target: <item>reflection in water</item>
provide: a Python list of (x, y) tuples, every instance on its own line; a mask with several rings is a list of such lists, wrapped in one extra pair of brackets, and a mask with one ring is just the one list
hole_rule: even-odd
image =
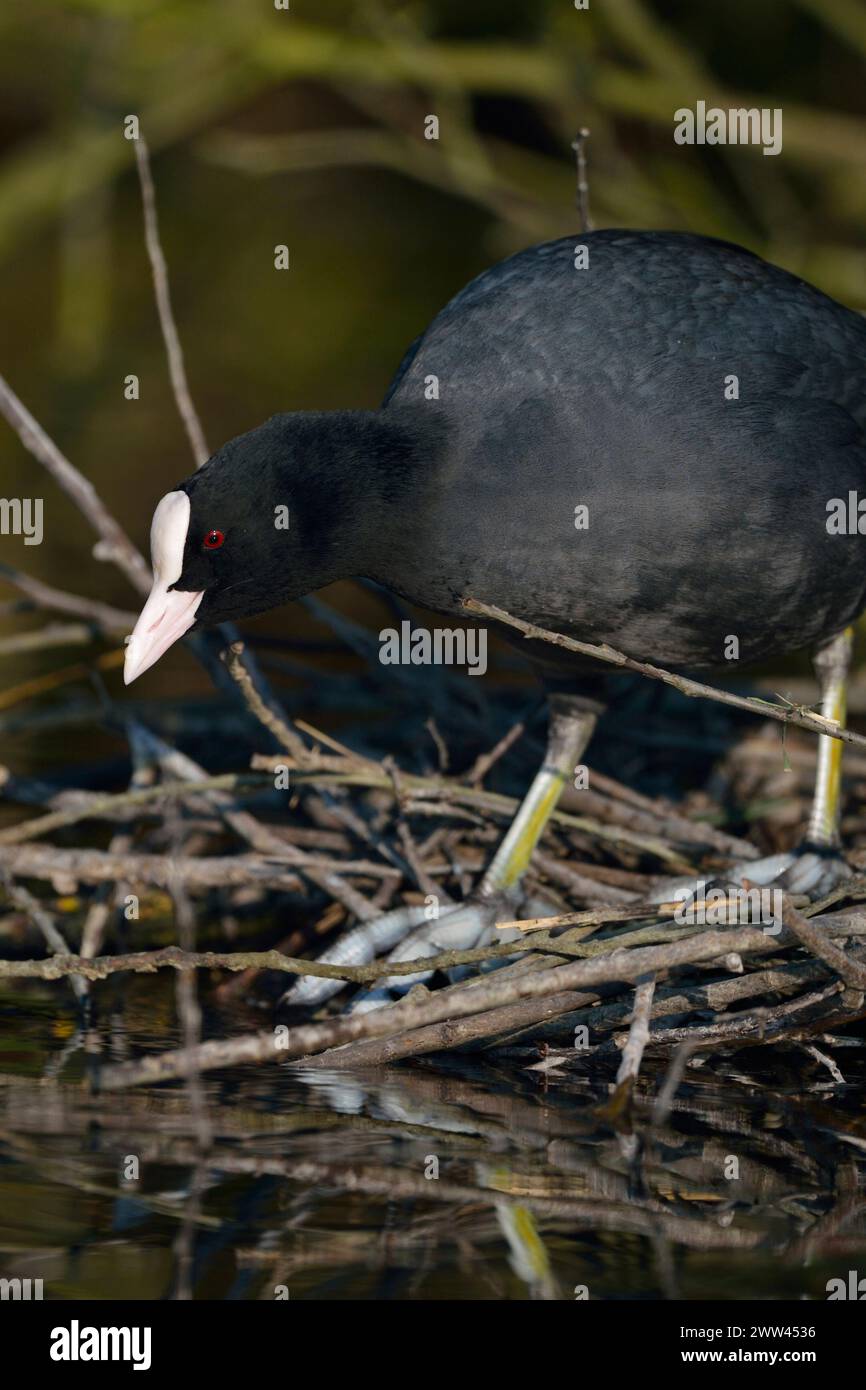
[[(352, 1075), (284, 1066), (237, 1071), (203, 1079), (211, 1141), (206, 1151), (182, 1087), (100, 1098), (85, 1084), (90, 1057), (98, 1050), (113, 1059), (172, 1043), (160, 1009), (148, 1017), (140, 1007), (146, 994), (134, 984), (88, 1038), (70, 1037), (38, 989), (15, 994), (0, 998), (0, 1274), (43, 1279), (48, 1298), (561, 1298), (826, 1298), (826, 1282), (866, 1263), (866, 1129), (857, 1095), (865, 1071), (862, 1051), (844, 1047), (846, 1088), (839, 1088), (820, 1065), (792, 1048), (788, 1076), (775, 1053), (771, 1078), (757, 1053), (704, 1063), (688, 1071), (663, 1128), (652, 1129), (650, 1102), (639, 1100), (630, 1126), (610, 1119), (608, 1081), (563, 1067), (547, 1074), (468, 1058)], [(662, 1078), (646, 1074), (647, 1095)], [(833, 1087), (832, 1108), (821, 1092)]]

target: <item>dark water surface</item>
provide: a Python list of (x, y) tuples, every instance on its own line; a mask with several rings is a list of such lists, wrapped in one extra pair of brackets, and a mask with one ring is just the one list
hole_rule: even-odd
[[(772, 1050), (772, 1070), (757, 1052), (689, 1069), (664, 1127), (648, 1134), (649, 1104), (639, 1102), (634, 1133), (603, 1112), (609, 1085), (580, 1071), (528, 1071), (525, 1062), (461, 1058), (356, 1075), (310, 1072), (275, 1064), (204, 1077), (205, 1115), (197, 1116), (182, 1085), (99, 1097), (86, 1079), (99, 1064), (177, 1045), (173, 981), (139, 977), (100, 986), (98, 1015), (88, 1036), (79, 1033), (72, 999), (58, 1001), (57, 985), (30, 984), (0, 992), (0, 1275), (44, 1279), (45, 1298), (256, 1299), (309, 1299), (574, 1298), (584, 1288), (591, 1299), (825, 1299), (827, 1279), (866, 1269), (866, 1123), (862, 1102), (866, 1053), (858, 1046), (835, 1048), (846, 1086), (801, 1049)], [(245, 1007), (205, 1013), (207, 1034), (222, 1035), (262, 1026), (263, 1014)], [(126, 1180), (133, 1159), (139, 1180)]]

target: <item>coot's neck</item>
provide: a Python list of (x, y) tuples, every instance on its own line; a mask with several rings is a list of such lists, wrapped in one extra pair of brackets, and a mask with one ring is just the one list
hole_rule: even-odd
[(406, 408), (390, 406), (379, 411), (337, 411), (290, 417), (295, 427), (295, 448), (299, 425), (307, 441), (297, 452), (299, 472), (293, 470), (290, 489), (299, 504), (295, 513), (305, 540), (317, 555), (319, 586), (337, 579), (362, 575), (376, 577), (386, 571), (389, 551), (401, 547), (422, 500), (435, 475), (437, 461), (444, 447), (444, 428), (435, 406)]

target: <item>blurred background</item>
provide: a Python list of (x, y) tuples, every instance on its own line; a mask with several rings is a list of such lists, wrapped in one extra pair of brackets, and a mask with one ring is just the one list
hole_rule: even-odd
[[(865, 307), (866, 153), (866, 8), (857, 0), (741, 0), (696, 5), (690, 0), (605, 0), (582, 12), (569, 0), (292, 0), (288, 11), (254, 0), (5, 0), (0, 21), (0, 371), (98, 491), (138, 545), (145, 549), (154, 501), (190, 471), (192, 459), (171, 396), (144, 245), (132, 144), (123, 138), (123, 117), (135, 113), (152, 150), (162, 235), (192, 390), (211, 448), (279, 410), (376, 406), (409, 343), (452, 294), (495, 259), (577, 228), (573, 137), (587, 126), (591, 214), (595, 224), (686, 229), (737, 240), (855, 307)], [(118, 571), (92, 558), (92, 536), (80, 516), (0, 421), (2, 493), (45, 498), (45, 542), (28, 548), (18, 536), (0, 538), (1, 559), (50, 583), (130, 609), (137, 603)], [(673, 142), (673, 112), (697, 102), (784, 108), (784, 152), (766, 158), (759, 147), (682, 147)], [(0, 711), (15, 708), (18, 684), (93, 655), (90, 648), (3, 655)], [(135, 688), (137, 698), (209, 691), (209, 682), (188, 652), (176, 649)], [(307, 641), (315, 659), (334, 660), (336, 643), (314, 614), (295, 605), (252, 629)], [(56, 752), (5, 720), (0, 756), (35, 762)], [(332, 602), (379, 628), (375, 600), (354, 586), (340, 586)], [(3, 585), (0, 635), (33, 626)], [(291, 270), (274, 270), (274, 246), (290, 247)], [(423, 139), (427, 114), (440, 118), (440, 140)], [(140, 378), (140, 400), (124, 399), (124, 378)], [(112, 694), (121, 694), (119, 670), (104, 672)]]

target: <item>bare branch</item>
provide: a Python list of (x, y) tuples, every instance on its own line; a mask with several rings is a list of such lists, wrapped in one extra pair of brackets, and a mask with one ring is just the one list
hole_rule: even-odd
[(639, 981), (635, 992), (632, 1020), (626, 1043), (622, 1050), (622, 1058), (616, 1078), (617, 1088), (626, 1083), (633, 1084), (638, 1075), (642, 1058), (650, 1033), (650, 1018), (656, 982), (654, 975)]
[(125, 635), (131, 631), (136, 621), (136, 614), (116, 609), (97, 600), (93, 600), (52, 587), (35, 578), (4, 564), (0, 564), (0, 580), (9, 583), (40, 608), (72, 615), (85, 619), (109, 636)]
[(29, 412), (4, 378), (0, 375), (0, 411), (18, 435), (23, 445), (47, 470), (74, 502), (100, 537), (102, 543), (93, 550), (97, 558), (113, 560), (140, 593), (147, 594), (151, 586), (151, 574), (146, 561), (107, 509), (93, 486), (70, 462)]
[(201, 1044), (193, 1060), (180, 1049), (107, 1069), (102, 1080), (103, 1088), (111, 1090), (184, 1076), (192, 1061), (203, 1071), (246, 1062), (279, 1062), (304, 1057), (368, 1037), (382, 1037), (396, 1032), (472, 1015), (525, 998), (541, 998), (557, 993), (615, 981), (634, 982), (647, 974), (675, 966), (715, 959), (730, 952), (765, 954), (779, 949), (775, 940), (749, 927), (736, 930), (713, 931), (655, 947), (615, 951), (606, 956), (508, 977), (504, 980), (483, 980), (452, 993), (434, 994), (420, 1001), (414, 998), (370, 1012), (345, 1016), (325, 1023), (301, 1025), (290, 1030), (283, 1046), (274, 1032), (253, 1033), (235, 1039)]
[(472, 598), (464, 598), (462, 606), (470, 612), (516, 629), (528, 639), (545, 642), (619, 668), (629, 670), (672, 686), (688, 697), (712, 700), (815, 733), (866, 747), (866, 736), (857, 734), (822, 716), (755, 698), (741, 696), (690, 679), (651, 664), (633, 659), (606, 644), (599, 645), (576, 640), (517, 618), (500, 608), (480, 602)]
[(148, 150), (144, 137), (140, 135), (134, 143), (143, 207), (146, 246), (152, 269), (154, 289), (161, 328), (167, 354), (172, 388), (179, 413), (188, 436), (197, 467), (201, 467), (210, 455), (202, 427), (189, 391), (182, 349), (172, 309), (167, 267), (159, 236), (157, 211)]

